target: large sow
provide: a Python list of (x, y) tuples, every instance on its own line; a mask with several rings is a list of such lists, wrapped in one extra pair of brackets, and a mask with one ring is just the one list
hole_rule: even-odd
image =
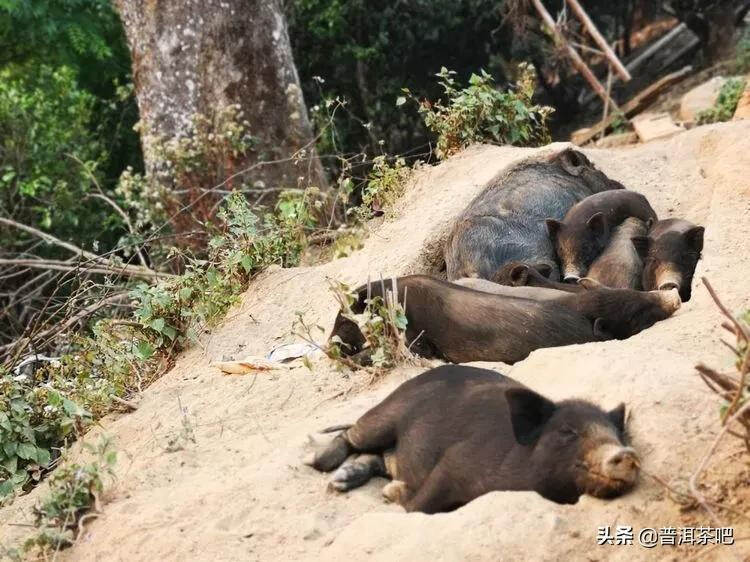
[(492, 280), (498, 270), (509, 261), (547, 265), (550, 269), (550, 279), (560, 280), (555, 250), (549, 238), (545, 223), (546, 218), (561, 220), (572, 206), (586, 197), (606, 190), (623, 189), (622, 184), (609, 178), (594, 167), (584, 154), (567, 148), (543, 160), (532, 160), (517, 165), (483, 190), (471, 203), (458, 219), (448, 239), (445, 254), (448, 279), (453, 280), (465, 277), (478, 277)]
[[(526, 358), (535, 349), (614, 339), (625, 339), (672, 315), (681, 306), (677, 290), (643, 292), (626, 289), (608, 289), (589, 279), (582, 279), (580, 283), (586, 290), (576, 293), (558, 292), (560, 297), (551, 299), (519, 298), (479, 291), (423, 275), (413, 275), (363, 285), (357, 289), (352, 311), (358, 315), (365, 310), (367, 300), (393, 290), (395, 281), (399, 303), (406, 303), (405, 310), (408, 321), (406, 335), (412, 351), (426, 357), (437, 357), (455, 363), (478, 361), (500, 361), (511, 364)], [(362, 352), (365, 340), (357, 324), (340, 311), (331, 334), (343, 342), (342, 353), (352, 355)]]
[(347, 428), (324, 448), (312, 454), (305, 462), (322, 472), (337, 469), (330, 482), (333, 488), (342, 491), (362, 485), (376, 474), (394, 479), (383, 490), (385, 497), (404, 506), (406, 510), (433, 513), (453, 510), (488, 492), (503, 490), (532, 490), (557, 503), (575, 503), (583, 493), (606, 499), (620, 495), (634, 486), (639, 470), (639, 460), (634, 450), (626, 445), (624, 437), (625, 404), (607, 412), (589, 402), (578, 400), (551, 401), (514, 380), (493, 371), (464, 366), (442, 366), (424, 373), (404, 383), (351, 426), (337, 426), (331, 430)]

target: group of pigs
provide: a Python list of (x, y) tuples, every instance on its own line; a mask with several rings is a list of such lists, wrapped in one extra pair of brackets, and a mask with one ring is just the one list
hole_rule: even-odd
[[(445, 258), (448, 281), (425, 275), (413, 275), (360, 286), (351, 312), (362, 313), (370, 300), (391, 290), (405, 308), (408, 340), (413, 353), (454, 363), (428, 371), (404, 383), (352, 425), (336, 426), (323, 431), (340, 432), (328, 445), (312, 454), (306, 462), (321, 471), (334, 471), (330, 485), (339, 492), (359, 486), (378, 475), (392, 479), (382, 493), (408, 510), (430, 513), (452, 510), (492, 490), (533, 490), (554, 502), (575, 503), (582, 494), (613, 498), (634, 485), (640, 466), (636, 452), (625, 444), (625, 405), (608, 412), (584, 400), (567, 400), (556, 403), (498, 372), (456, 364), (473, 361), (518, 362), (539, 348), (627, 338), (670, 316), (690, 297), (693, 274), (703, 248), (703, 228), (681, 219), (659, 219), (647, 199), (597, 170), (583, 154), (569, 148), (545, 158), (529, 160), (511, 168), (480, 192), (458, 219), (446, 243)], [(332, 333), (346, 354), (366, 362), (370, 350), (356, 322), (344, 310), (337, 316)]]

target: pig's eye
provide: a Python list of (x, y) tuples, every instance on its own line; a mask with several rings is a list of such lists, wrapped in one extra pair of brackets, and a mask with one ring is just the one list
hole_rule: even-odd
[(571, 440), (578, 437), (578, 432), (573, 428), (569, 426), (562, 426), (558, 431), (561, 436), (567, 440)]

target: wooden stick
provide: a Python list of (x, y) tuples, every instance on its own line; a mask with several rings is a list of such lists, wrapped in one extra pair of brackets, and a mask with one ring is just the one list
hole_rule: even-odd
[[(665, 76), (639, 93), (626, 103), (622, 107), (620, 111), (626, 118), (644, 108), (653, 98), (666, 88), (680, 81), (692, 71), (692, 66), (686, 66), (680, 70)], [(598, 123), (590, 128), (584, 133), (575, 137), (572, 141), (577, 145), (582, 146), (591, 140), (603, 130), (606, 130), (614, 121), (617, 114), (611, 114), (606, 120)]]
[(581, 74), (605, 103), (609, 102), (616, 111), (619, 109), (616, 103), (608, 97), (605, 89), (577, 52), (567, 41), (557, 27), (554, 20), (540, 0), (532, 0), (532, 3), (543, 20), (551, 30), (557, 40), (566, 50), (571, 60), (573, 65)]
[(111, 275), (118, 275), (128, 277), (136, 277), (149, 279), (156, 278), (172, 278), (176, 277), (175, 275), (162, 273), (142, 268), (137, 266), (121, 265), (108, 265), (99, 261), (94, 265), (88, 265), (85, 263), (74, 263), (67, 261), (40, 259), (7, 259), (1, 258), (0, 265), (11, 266), (20, 266), (38, 269), (62, 271), (74, 271), (79, 270), (84, 273)]
[(602, 51), (616, 72), (625, 82), (630, 81), (632, 77), (626, 68), (622, 64), (617, 56), (611, 48), (577, 0), (566, 0), (568, 4)]
[[(609, 99), (611, 91), (613, 75), (612, 70), (612, 66), (608, 64), (607, 87), (607, 95)], [(602, 122), (606, 122), (608, 117), (609, 109), (609, 103), (605, 102), (604, 104)], [(606, 130), (602, 130), (600, 137), (600, 139), (604, 138)]]

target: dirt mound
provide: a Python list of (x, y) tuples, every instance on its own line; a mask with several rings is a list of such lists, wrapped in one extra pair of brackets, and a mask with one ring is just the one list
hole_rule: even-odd
[[(221, 376), (208, 363), (225, 355), (264, 354), (277, 344), (294, 340), (290, 333), (296, 310), (329, 330), (337, 308), (325, 284), (328, 276), (356, 285), (368, 278), (438, 270), (443, 242), (453, 220), (486, 183), (513, 162), (566, 145), (554, 145), (540, 150), (478, 146), (435, 168), (422, 170), (400, 203), (396, 219), (375, 226), (364, 249), (347, 258), (316, 267), (268, 271), (257, 279), (221, 326), (181, 357), (173, 370), (145, 392), (138, 411), (102, 423), (119, 448), (118, 478), (103, 516), (91, 523), (83, 539), (63, 556), (73, 560), (133, 560), (182, 559), (253, 560), (372, 559), (376, 560), (665, 559), (698, 551), (682, 547), (596, 546), (597, 527), (627, 525), (635, 529), (710, 525), (710, 520), (699, 510), (684, 514), (653, 479), (644, 476), (635, 492), (611, 502), (586, 497), (574, 506), (558, 506), (532, 493), (491, 493), (452, 513), (432, 516), (405, 514), (400, 507), (384, 504), (380, 497), (381, 479), (343, 496), (326, 492), (326, 477), (300, 464), (311, 429), (352, 421), (401, 382), (423, 370), (415, 367), (398, 369), (376, 385), (366, 386), (360, 375), (337, 371), (326, 359), (315, 364), (312, 372), (303, 367), (253, 376)], [(644, 461), (644, 469), (680, 487), (692, 472), (716, 435), (718, 402), (693, 372), (696, 361), (728, 366), (730, 360), (719, 343), (719, 316), (703, 287), (695, 287), (693, 299), (673, 317), (628, 340), (540, 350), (513, 367), (486, 363), (552, 398), (586, 397), (610, 409), (623, 400), (630, 406), (632, 438)], [(695, 278), (706, 274), (731, 310), (749, 309), (750, 250), (750, 122), (739, 122), (695, 129), (665, 141), (618, 150), (583, 150), (606, 174), (647, 195), (660, 217), (679, 216), (706, 226), (705, 247)], [(21, 535), (25, 529), (7, 524), (28, 522), (30, 506), (45, 486), (0, 512), (4, 540)], [(196, 442), (185, 441), (182, 451), (165, 451), (168, 436), (178, 433), (184, 422), (193, 428)], [(735, 537), (748, 536), (749, 524), (734, 520)], [(726, 559), (727, 550), (715, 549), (706, 558)], [(185, 422), (177, 400), (188, 410)], [(724, 455), (742, 447), (733, 442)]]

